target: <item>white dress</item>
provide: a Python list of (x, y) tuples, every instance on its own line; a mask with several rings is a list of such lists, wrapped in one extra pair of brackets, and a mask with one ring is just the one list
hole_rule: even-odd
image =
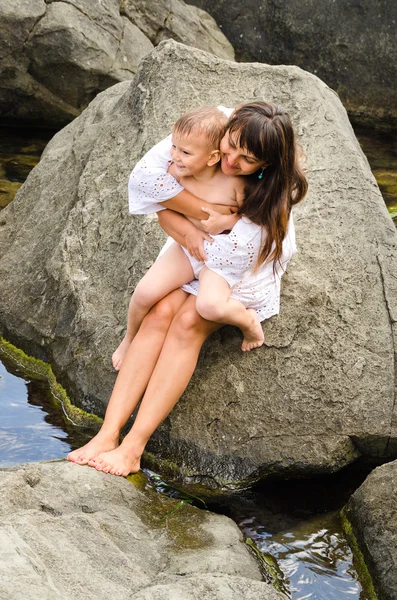
[[(260, 250), (263, 244), (263, 237), (266, 233), (263, 227), (255, 224), (246, 217), (240, 219), (229, 234), (221, 234), (213, 237), (214, 243), (204, 241), (204, 247), (207, 257), (206, 266), (223, 277), (232, 288), (231, 297), (241, 301), (246, 307), (255, 309), (261, 321), (279, 313), (280, 301), (280, 281), (289, 260), (296, 253), (295, 232), (291, 213), (280, 260), (283, 266), (277, 265), (274, 273), (273, 262), (262, 264), (257, 271), (253, 271)], [(149, 214), (166, 209), (160, 203), (175, 197), (184, 188), (166, 171), (172, 161), (170, 153), (171, 143), (170, 135), (150, 150), (137, 164), (131, 173), (128, 186), (129, 210), (131, 214)], [(199, 281), (196, 279), (181, 287), (189, 293), (197, 295)], [(189, 256), (194, 272), (198, 273), (203, 264)], [(169, 237), (160, 255), (174, 242)]]

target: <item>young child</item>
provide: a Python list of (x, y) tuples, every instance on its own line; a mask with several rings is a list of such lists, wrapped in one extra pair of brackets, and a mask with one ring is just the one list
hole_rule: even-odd
[[(200, 279), (196, 305), (198, 313), (205, 319), (237, 326), (242, 330), (244, 336), (242, 351), (248, 351), (262, 345), (264, 339), (261, 325), (255, 310), (245, 308), (243, 304), (234, 298), (230, 298), (231, 286), (222, 275), (222, 259), (212, 256), (211, 270), (205, 263), (207, 257), (202, 244), (196, 242), (191, 223), (198, 229), (215, 235), (232, 230), (241, 217), (236, 214), (223, 215), (214, 210), (203, 208), (210, 216), (205, 222), (187, 216), (186, 227), (181, 229), (179, 217), (175, 233), (184, 238), (186, 248), (170, 239), (156, 261), (138, 284), (131, 298), (128, 314), (127, 331), (123, 340), (112, 357), (114, 368), (119, 369), (127, 349), (137, 332), (144, 317), (155, 304), (169, 293), (194, 279)], [(176, 122), (172, 133), (171, 164), (168, 171), (185, 189), (213, 204), (233, 207), (237, 210), (244, 198), (244, 178), (225, 176), (220, 167), (220, 142), (226, 132), (227, 116), (215, 107), (203, 107), (185, 115)], [(213, 239), (206, 236), (208, 243)]]

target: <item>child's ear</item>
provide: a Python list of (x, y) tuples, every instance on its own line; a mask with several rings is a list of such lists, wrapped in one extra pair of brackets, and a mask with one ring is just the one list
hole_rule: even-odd
[(215, 150), (211, 152), (209, 159), (207, 162), (207, 166), (212, 166), (219, 162), (221, 157), (220, 152), (219, 150)]

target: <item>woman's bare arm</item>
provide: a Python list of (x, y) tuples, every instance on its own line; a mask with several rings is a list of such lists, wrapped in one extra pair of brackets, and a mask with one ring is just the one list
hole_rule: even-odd
[(202, 207), (214, 210), (220, 214), (229, 215), (234, 213), (237, 209), (234, 207), (227, 205), (214, 204), (206, 202), (205, 200), (199, 198), (185, 189), (172, 198), (161, 203), (164, 207), (171, 209), (176, 212), (184, 215), (196, 218), (200, 220), (206, 220), (210, 216), (202, 210)]
[(203, 241), (206, 240), (212, 242), (213, 240), (209, 235), (195, 227), (189, 220), (182, 215), (172, 210), (167, 209), (157, 213), (159, 223), (165, 232), (169, 235), (178, 243), (187, 249), (190, 255), (200, 261), (204, 261), (207, 258), (203, 248)]

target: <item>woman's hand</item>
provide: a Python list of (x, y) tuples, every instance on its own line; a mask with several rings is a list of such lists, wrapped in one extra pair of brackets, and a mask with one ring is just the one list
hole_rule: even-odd
[(203, 245), (204, 239), (210, 242), (214, 241), (212, 237), (206, 233), (194, 227), (195, 228), (188, 232), (184, 236), (184, 243), (182, 244), (186, 249), (190, 255), (200, 262), (205, 261), (207, 258), (206, 254), (205, 254)]
[(217, 211), (203, 207), (202, 208), (203, 212), (207, 213), (209, 215), (208, 219), (200, 221), (204, 229), (208, 234), (215, 235), (222, 233), (224, 231), (231, 230), (239, 219), (241, 217), (237, 214), (227, 215), (220, 215)]

